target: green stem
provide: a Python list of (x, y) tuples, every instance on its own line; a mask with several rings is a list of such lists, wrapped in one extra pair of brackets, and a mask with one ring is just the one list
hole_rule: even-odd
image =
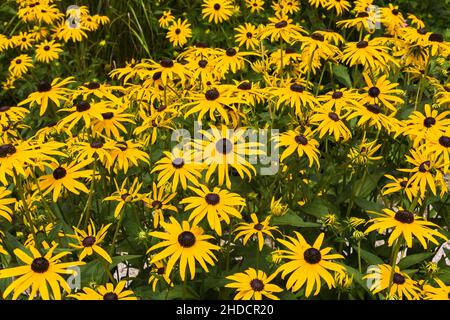
[(36, 248), (38, 245), (37, 238), (30, 210), (28, 206), (28, 204), (25, 198), (24, 193), (21, 175), (19, 174), (20, 175), (16, 175), (16, 181), (18, 182), (17, 186), (20, 199), (21, 198), (25, 211), (26, 217), (30, 226), (32, 235), (34, 240), (35, 246)]
[(361, 274), (362, 272), (361, 256), (361, 241), (358, 241), (358, 270)]
[(93, 172), (92, 174), (92, 178), (88, 200), (83, 211), (83, 212), (77, 225), (77, 229), (80, 226), (83, 216), (86, 215), (84, 226), (86, 227), (88, 225), (91, 214), (92, 203), (94, 191), (95, 183), (95, 178), (97, 166), (97, 158), (94, 162)]
[(398, 254), (401, 247), (402, 241), (402, 239), (398, 238), (396, 241), (396, 242), (392, 249), (391, 262), (391, 272), (389, 281), (388, 292), (388, 296), (390, 295), (390, 291), (392, 286), (397, 262)]
[[(125, 214), (123, 211), (120, 213), (120, 217), (118, 222), (116, 226), (115, 233), (114, 231), (113, 239), (111, 244), (112, 246), (110, 252), (110, 256), (111, 254), (112, 256), (115, 251), (115, 246), (118, 234)], [(122, 210), (124, 210), (123, 208)]]

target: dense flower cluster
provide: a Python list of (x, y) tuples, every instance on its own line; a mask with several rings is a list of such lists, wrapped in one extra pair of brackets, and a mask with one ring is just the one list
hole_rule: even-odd
[[(439, 34), (428, 28), (418, 15), (405, 14), (394, 4), (378, 7), (376, 15), (370, 9), (377, 1), (368, 0), (273, 0), (205, 0), (186, 15), (158, 4), (161, 41), (170, 41), (176, 53), (144, 58), (133, 57), (124, 65), (94, 77), (57, 73), (59, 60), (71, 61), (73, 48), (84, 45), (97, 30), (111, 22), (109, 17), (91, 13), (86, 6), (70, 7), (65, 13), (59, 0), (16, 0), (16, 17), (20, 22), (11, 34), (0, 34), (0, 51), (2, 91), (0, 97), (0, 233), (1, 277), (9, 280), (0, 285), (4, 299), (170, 299), (174, 298), (295, 299), (312, 298), (449, 299), (449, 266), (437, 256), (449, 237), (450, 99), (449, 66), (450, 44)], [(208, 33), (227, 33), (227, 47), (204, 42), (191, 15), (211, 25)], [(272, 175), (261, 175), (262, 159), (279, 150)], [(301, 19), (305, 10), (315, 14), (324, 27)], [(250, 140), (251, 133), (270, 132), (266, 140)], [(69, 287), (68, 276), (81, 279), (81, 288)]]

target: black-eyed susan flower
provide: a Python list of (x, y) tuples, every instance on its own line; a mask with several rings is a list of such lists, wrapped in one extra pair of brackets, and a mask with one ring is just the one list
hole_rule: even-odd
[[(149, 154), (141, 150), (143, 144), (129, 140), (125, 141), (121, 140), (121, 141), (116, 142), (115, 147), (111, 152), (112, 163), (115, 163), (116, 167), (124, 171), (124, 174), (128, 172), (129, 167), (134, 166), (139, 166), (139, 162), (149, 164)], [(116, 169), (115, 167), (112, 169)]]
[(251, 13), (259, 13), (263, 11), (264, 11), (264, 0), (245, 0), (245, 5), (246, 3), (247, 8), (249, 8)]
[(85, 127), (88, 128), (90, 127), (91, 123), (94, 119), (101, 120), (103, 119), (102, 114), (110, 112), (110, 109), (108, 109), (109, 103), (103, 101), (101, 102), (87, 101), (81, 100), (69, 108), (60, 109), (61, 112), (71, 112), (58, 122), (58, 129), (66, 128), (70, 132), (82, 119)]
[(73, 144), (70, 148), (70, 153), (72, 153), (78, 161), (81, 161), (89, 159), (97, 159), (107, 167), (111, 166), (113, 161), (112, 162), (111, 151), (117, 149), (115, 142), (110, 140), (102, 141), (102, 139), (94, 140), (90, 142), (78, 141)]
[(376, 156), (375, 153), (381, 148), (381, 144), (375, 144), (377, 143), (376, 139), (375, 141), (367, 142), (364, 138), (357, 147), (351, 147), (347, 156), (350, 160), (352, 164), (368, 166), (367, 165), (371, 162), (380, 160), (384, 157), (380, 156)]
[(159, 280), (163, 280), (166, 282), (167, 286), (173, 287), (174, 285), (172, 281), (167, 274), (166, 269), (167, 263), (163, 262), (163, 260), (159, 260), (151, 265), (149, 278), (148, 282), (151, 286), (154, 293), (155, 291)]
[(182, 150), (175, 148), (172, 153), (165, 151), (164, 152), (165, 157), (156, 162), (155, 166), (152, 170), (152, 172), (158, 172), (158, 188), (170, 181), (172, 186), (172, 192), (176, 192), (179, 182), (185, 191), (189, 182), (196, 186), (200, 185), (198, 180), (201, 176), (201, 171), (203, 170), (203, 166), (193, 160), (192, 152), (183, 152)]
[(32, 93), (24, 100), (18, 104), (20, 106), (30, 104), (30, 107), (39, 106), (40, 110), (40, 116), (44, 115), (48, 107), (49, 103), (53, 102), (58, 109), (62, 101), (67, 101), (71, 92), (66, 86), (74, 82), (74, 77), (69, 77), (65, 79), (57, 78), (50, 82), (46, 81), (41, 81), (37, 86), (37, 91)]
[(60, 274), (74, 274), (77, 272), (69, 267), (78, 266), (85, 263), (77, 261), (61, 263), (60, 259), (70, 254), (70, 251), (63, 251), (56, 254), (53, 254), (57, 246), (56, 245), (51, 248), (43, 255), (34, 247), (28, 247), (32, 254), (32, 256), (20, 249), (15, 249), (14, 254), (24, 265), (11, 268), (7, 268), (0, 270), (0, 278), (7, 278), (16, 277), (11, 284), (7, 287), (3, 293), (3, 297), (6, 298), (13, 292), (12, 300), (16, 300), (21, 294), (25, 294), (30, 287), (28, 296), (29, 301), (34, 299), (38, 293), (42, 299), (49, 300), (52, 298), (56, 300), (61, 300), (61, 288), (70, 294), (71, 288)]
[(211, 229), (215, 230), (219, 236), (222, 235), (222, 230), (221, 223), (223, 220), (226, 224), (230, 224), (230, 217), (241, 219), (242, 217), (240, 210), (245, 204), (245, 200), (237, 194), (226, 190), (214, 187), (211, 191), (207, 186), (200, 184), (200, 188), (189, 187), (190, 190), (194, 192), (197, 196), (188, 197), (182, 200), (179, 204), (186, 204), (185, 211), (193, 210), (192, 211), (188, 219), (196, 225), (206, 217)]
[(147, 208), (151, 210), (153, 218), (153, 224), (156, 229), (162, 220), (164, 222), (164, 212), (170, 211), (175, 213), (179, 211), (176, 206), (170, 204), (171, 200), (178, 194), (174, 193), (167, 193), (166, 186), (162, 186), (158, 188), (156, 183), (154, 181), (152, 187), (152, 192), (144, 196), (142, 200), (143, 200)]
[(324, 0), (324, 5), (325, 9), (329, 10), (333, 10), (333, 8), (336, 12), (336, 15), (339, 16), (348, 11), (349, 11), (351, 6), (349, 1), (343, 0), (326, 0), (325, 2)]
[(246, 158), (263, 154), (261, 148), (262, 144), (254, 141), (246, 141), (245, 134), (247, 129), (242, 127), (235, 130), (231, 129), (224, 125), (220, 127), (211, 126), (209, 130), (202, 130), (199, 132), (203, 135), (203, 139), (195, 139), (193, 143), (195, 151), (194, 159), (204, 165), (207, 169), (205, 178), (208, 183), (216, 170), (218, 175), (218, 185), (222, 185), (225, 183), (226, 187), (230, 189), (231, 185), (229, 167), (234, 168), (243, 180), (245, 176), (251, 179), (252, 175), (256, 175), (256, 169)]
[(271, 200), (270, 207), (270, 211), (271, 215), (276, 216), (282, 216), (287, 213), (287, 212), (289, 209), (288, 205), (282, 203), (282, 198), (278, 199), (275, 199), (274, 195)]
[(78, 300), (137, 300), (137, 298), (132, 290), (126, 290), (127, 281), (123, 280), (118, 282), (115, 287), (112, 283), (108, 283), (105, 285), (101, 285), (97, 286), (93, 289), (88, 287), (84, 287), (81, 292), (77, 292), (68, 296)]
[(443, 159), (439, 157), (434, 153), (427, 149), (423, 149), (419, 150), (411, 150), (410, 155), (406, 155), (406, 161), (415, 167), (411, 168), (400, 168), (399, 171), (411, 173), (408, 183), (414, 187), (419, 188), (420, 194), (423, 197), (428, 189), (436, 196), (437, 188), (441, 187), (441, 193), (446, 192), (447, 188), (446, 184), (443, 178), (443, 171), (444, 165)]
[(252, 213), (250, 216), (252, 222), (242, 222), (235, 228), (234, 232), (236, 232), (235, 240), (242, 238), (242, 241), (245, 246), (250, 238), (254, 236), (257, 236), (259, 250), (261, 251), (263, 247), (265, 239), (265, 236), (269, 237), (273, 239), (274, 237), (272, 231), (278, 230), (278, 227), (269, 225), (271, 216), (267, 216), (264, 220), (260, 222), (256, 214)]
[(271, 42), (275, 42), (281, 39), (286, 43), (291, 44), (303, 34), (307, 32), (301, 26), (294, 24), (292, 19), (285, 14), (280, 12), (273, 17), (269, 17), (270, 23), (265, 26), (260, 33), (259, 36), (261, 40), (269, 38)]
[(290, 275), (286, 284), (287, 289), (297, 293), (306, 283), (305, 296), (309, 297), (315, 287), (314, 295), (319, 294), (321, 287), (321, 280), (322, 278), (330, 289), (335, 286), (335, 281), (333, 275), (329, 272), (345, 273), (345, 267), (330, 260), (335, 259), (343, 259), (344, 257), (339, 254), (330, 254), (331, 247), (320, 249), (322, 245), (324, 237), (324, 233), (320, 234), (312, 246), (308, 244), (301, 234), (295, 231), (296, 238), (288, 236), (288, 240), (280, 239), (276, 239), (282, 244), (289, 249), (287, 250), (281, 249), (277, 251), (281, 260), (290, 260), (283, 264), (277, 269), (276, 273), (281, 272), (283, 280), (289, 273)]
[(81, 178), (88, 178), (92, 176), (92, 170), (81, 170), (92, 163), (93, 159), (88, 159), (80, 162), (74, 161), (70, 163), (61, 165), (53, 164), (51, 166), (53, 173), (39, 177), (39, 187), (45, 195), (51, 192), (53, 193), (53, 202), (57, 202), (57, 201), (64, 189), (70, 192), (78, 195), (80, 192), (88, 193), (89, 191), (85, 185), (77, 180)]
[(446, 128), (450, 127), (450, 119), (448, 116), (450, 115), (450, 111), (438, 112), (440, 111), (432, 109), (430, 105), (426, 104), (424, 107), (424, 113), (419, 111), (415, 111), (410, 115), (408, 119), (403, 122), (402, 121), (403, 125), (400, 131), (403, 135), (410, 137), (413, 142), (413, 146), (417, 147), (430, 135), (439, 135), (444, 132)]
[(392, 283), (391, 280), (392, 266), (385, 264), (373, 266), (369, 269), (370, 273), (364, 276), (363, 279), (371, 280), (372, 284), (370, 288), (373, 294), (376, 294), (386, 290), (387, 296), (390, 298), (398, 297), (400, 300), (404, 297), (410, 300), (418, 300), (420, 290), (414, 280), (412, 280), (410, 276), (403, 272), (402, 273), (397, 265), (394, 272)]
[(283, 289), (276, 285), (270, 283), (276, 275), (267, 276), (265, 272), (261, 270), (257, 270), (253, 268), (249, 268), (243, 272), (234, 274), (225, 278), (233, 282), (226, 284), (225, 287), (235, 289), (237, 292), (233, 300), (262, 300), (264, 297), (273, 300), (278, 300), (280, 299), (273, 294), (278, 293), (283, 291)]
[(388, 111), (379, 104), (373, 103), (368, 103), (364, 105), (351, 106), (349, 109), (350, 111), (346, 119), (349, 120), (359, 117), (357, 124), (357, 126), (362, 126), (367, 125), (376, 127), (378, 131), (385, 130), (388, 132), (397, 132), (400, 127), (400, 123), (395, 117), (396, 112)]
[(175, 21), (175, 17), (172, 14), (171, 10), (166, 10), (165, 12), (164, 10), (162, 15), (158, 20), (160, 27), (164, 28), (168, 28), (171, 23)]
[(445, 283), (441, 280), (437, 278), (433, 279), (439, 287), (434, 287), (430, 284), (426, 284), (423, 289), (423, 293), (425, 301), (426, 300), (449, 300), (450, 298), (450, 286), (445, 285)]
[(395, 89), (400, 85), (397, 83), (392, 83), (387, 79), (386, 75), (381, 76), (376, 82), (373, 82), (367, 74), (363, 75), (367, 85), (364, 89), (366, 92), (361, 101), (362, 104), (381, 104), (385, 106), (391, 110), (395, 112), (397, 111), (397, 106), (404, 103), (404, 100), (397, 95), (402, 95), (403, 91), (399, 89)]
[(425, 249), (429, 248), (426, 239), (438, 246), (439, 242), (434, 237), (438, 237), (447, 241), (447, 238), (436, 230), (430, 227), (437, 227), (437, 225), (429, 221), (424, 220), (422, 217), (416, 215), (412, 212), (399, 207), (396, 211), (389, 209), (383, 209), (383, 213), (379, 213), (371, 211), (369, 212), (378, 215), (378, 217), (372, 219), (368, 222), (373, 223), (365, 232), (366, 234), (376, 230), (380, 233), (388, 229), (393, 228), (388, 240), (388, 245), (391, 246), (397, 238), (401, 238), (405, 240), (408, 247), (412, 247), (413, 241), (413, 237), (417, 239)]
[(418, 187), (408, 183), (409, 179), (408, 177), (401, 177), (397, 178), (391, 175), (386, 175), (384, 176), (392, 181), (384, 185), (382, 193), (384, 195), (386, 195), (399, 192), (406, 194), (407, 197), (410, 202), (413, 202), (413, 199), (419, 196), (419, 191)]
[(10, 196), (12, 192), (4, 187), (0, 187), (0, 216), (4, 218), (10, 222), (12, 221), (12, 217), (13, 211), (9, 206), (9, 205), (14, 204), (17, 200), (14, 198), (10, 197)]
[(117, 218), (122, 212), (123, 207), (128, 203), (136, 202), (141, 201), (144, 195), (139, 193), (139, 192), (142, 187), (142, 183), (139, 183), (139, 179), (135, 179), (130, 187), (127, 187), (128, 180), (126, 178), (122, 183), (120, 187), (115, 180), (116, 191), (110, 196), (105, 198), (104, 197), (104, 201), (114, 201), (118, 203), (114, 211), (114, 217)]
[(182, 47), (187, 43), (188, 39), (192, 37), (192, 32), (190, 26), (192, 25), (187, 21), (189, 20), (185, 20), (178, 19), (178, 20), (173, 22), (168, 29), (167, 35), (166, 38), (175, 46)]
[(286, 79), (279, 84), (279, 86), (271, 87), (267, 89), (274, 98), (277, 98), (277, 102), (276, 107), (279, 108), (283, 104), (295, 109), (295, 113), (301, 117), (306, 111), (313, 109), (317, 104), (318, 106), (318, 101), (311, 92), (308, 91), (306, 84), (301, 81), (296, 81), (292, 79)]
[(244, 23), (244, 25), (241, 25), (236, 28), (235, 29), (236, 33), (235, 35), (235, 39), (239, 47), (240, 46), (241, 47), (245, 45), (246, 49), (256, 50), (259, 46), (258, 31), (257, 27), (250, 23)]
[(33, 67), (33, 62), (31, 57), (25, 54), (22, 54), (17, 57), (10, 62), (10, 65), (8, 69), (9, 73), (16, 78), (18, 78), (28, 72), (29, 68)]
[(364, 69), (375, 70), (380, 69), (384, 70), (388, 69), (389, 64), (398, 65), (398, 63), (393, 57), (389, 55), (388, 51), (389, 51), (388, 47), (376, 43), (372, 40), (362, 40), (358, 42), (351, 42), (347, 43), (342, 53), (341, 57), (342, 61), (350, 66), (359, 65), (363, 65)]
[(346, 115), (334, 110), (330, 108), (316, 108), (314, 113), (311, 117), (311, 124), (317, 124), (318, 126), (315, 131), (319, 132), (319, 138), (321, 138), (326, 134), (334, 136), (335, 140), (338, 141), (342, 138), (345, 141), (351, 138), (352, 134), (343, 121)]
[(192, 114), (198, 113), (198, 121), (202, 121), (207, 113), (214, 122), (216, 119), (216, 113), (218, 113), (227, 125), (229, 122), (229, 118), (225, 107), (228, 106), (233, 109), (234, 108), (233, 104), (238, 103), (243, 101), (235, 97), (231, 97), (227, 93), (228, 88), (225, 86), (218, 86), (207, 89), (204, 93), (197, 93), (193, 94), (190, 98), (191, 102), (189, 102), (181, 106), (181, 110), (188, 109), (184, 114), (185, 119)]
[(152, 257), (151, 262), (152, 263), (168, 258), (166, 273), (169, 277), (174, 267), (175, 263), (179, 262), (179, 273), (183, 282), (186, 277), (187, 272), (186, 268), (188, 265), (190, 271), (191, 279), (194, 279), (196, 270), (194, 269), (197, 261), (205, 271), (208, 272), (208, 268), (207, 264), (214, 266), (216, 258), (213, 251), (218, 250), (220, 247), (209, 242), (214, 237), (204, 234), (203, 230), (194, 224), (191, 226), (186, 220), (180, 224), (175, 218), (170, 217), (170, 223), (160, 222), (165, 232), (155, 231), (150, 233), (151, 236), (163, 240), (150, 248), (148, 252), (163, 248), (163, 250), (157, 253)]
[(283, 133), (278, 137), (279, 141), (278, 146), (286, 147), (281, 156), (280, 161), (282, 161), (297, 151), (298, 157), (300, 158), (306, 155), (309, 161), (309, 166), (312, 167), (314, 163), (319, 167), (320, 165), (319, 161), (319, 157), (320, 153), (318, 149), (319, 143), (314, 137), (312, 130), (310, 128), (306, 128), (302, 131), (298, 128), (295, 130), (291, 130), (287, 132)]
[(160, 73), (161, 82), (165, 86), (167, 85), (169, 80), (180, 79), (182, 84), (186, 81), (186, 79), (189, 74), (189, 72), (184, 65), (176, 61), (167, 58), (163, 58), (159, 63), (153, 62), (150, 66), (152, 70), (149, 75), (153, 76), (153, 74)]
[(221, 0), (223, 1), (215, 0), (203, 0), (202, 9), (202, 14), (204, 19), (208, 19), (209, 23), (213, 22), (216, 24), (221, 23), (228, 20), (233, 14), (234, 9), (233, 4), (230, 0)]
[(238, 47), (230, 47), (225, 50), (221, 49), (217, 49), (219, 54), (218, 55), (213, 62), (216, 70), (222, 77), (226, 75), (230, 70), (233, 74), (241, 70), (245, 67), (245, 62), (250, 62), (244, 57), (255, 54), (251, 52), (240, 51)]
[(79, 228), (73, 226), (74, 234), (67, 234), (66, 237), (73, 239), (77, 241), (76, 243), (69, 243), (69, 246), (74, 248), (79, 251), (79, 259), (81, 262), (83, 260), (88, 256), (95, 254), (112, 264), (112, 260), (110, 256), (100, 245), (106, 236), (109, 228), (111, 224), (103, 225), (97, 231), (94, 221), (91, 220), (87, 227), (87, 231), (79, 229)]
[(362, 98), (360, 94), (354, 89), (340, 88), (342, 89), (337, 89), (329, 92), (323, 95), (317, 97), (317, 99), (321, 104), (322, 106), (327, 107), (335, 108), (337, 110), (347, 110), (358, 107), (362, 107), (360, 101)]
[(92, 128), (94, 132), (105, 135), (109, 138), (114, 138), (120, 142), (122, 135), (129, 133), (125, 125), (128, 123), (135, 123), (132, 119), (133, 115), (126, 113), (121, 108), (116, 110), (111, 110), (107, 112), (101, 114), (102, 119), (94, 119)]
[(46, 40), (36, 46), (36, 60), (40, 62), (48, 63), (52, 61), (56, 60), (60, 57), (59, 56), (63, 51), (60, 44), (52, 40), (50, 41)]

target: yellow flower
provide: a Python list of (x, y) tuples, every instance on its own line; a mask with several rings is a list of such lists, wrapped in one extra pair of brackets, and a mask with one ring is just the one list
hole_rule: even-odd
[(225, 285), (225, 287), (230, 288), (236, 289), (237, 293), (234, 298), (234, 300), (262, 300), (263, 297), (266, 297), (272, 300), (280, 300), (272, 293), (278, 293), (283, 291), (283, 289), (276, 285), (270, 283), (276, 275), (276, 273), (268, 277), (264, 272), (260, 270), (255, 270), (254, 268), (250, 268), (242, 273), (238, 273), (225, 277), (229, 280), (234, 281)]
[(79, 300), (137, 300), (137, 297), (134, 296), (134, 292), (131, 290), (124, 290), (126, 286), (127, 281), (122, 280), (115, 286), (111, 283), (107, 283), (106, 285), (102, 285), (98, 286), (94, 289), (88, 287), (84, 287), (81, 292), (69, 295), (68, 297), (76, 298), (74, 299)]
[(170, 27), (169, 26), (168, 32), (166, 38), (175, 46), (183, 47), (187, 42), (189, 40), (187, 39), (192, 37), (192, 32), (190, 28), (191, 24), (189, 24), (187, 20), (181, 21), (181, 19), (178, 19), (175, 23), (174, 21)]
[(243, 244), (245, 246), (249, 239), (253, 236), (257, 236), (259, 251), (263, 251), (262, 250), (264, 243), (264, 234), (271, 238), (274, 238), (271, 231), (278, 230), (278, 227), (273, 227), (269, 225), (270, 220), (272, 216), (268, 216), (261, 222), (259, 221), (257, 216), (254, 212), (250, 215), (251, 221), (250, 223), (244, 222), (240, 223), (237, 228), (233, 231), (239, 233), (235, 236), (235, 240), (242, 237)]

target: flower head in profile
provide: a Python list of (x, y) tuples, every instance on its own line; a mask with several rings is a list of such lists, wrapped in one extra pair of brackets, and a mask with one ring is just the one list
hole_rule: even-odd
[(126, 285), (127, 281), (121, 280), (115, 287), (112, 283), (108, 283), (105, 285), (100, 285), (95, 287), (94, 289), (89, 287), (85, 287), (79, 292), (70, 295), (68, 296), (77, 300), (137, 300), (137, 298), (132, 290), (126, 290)]

